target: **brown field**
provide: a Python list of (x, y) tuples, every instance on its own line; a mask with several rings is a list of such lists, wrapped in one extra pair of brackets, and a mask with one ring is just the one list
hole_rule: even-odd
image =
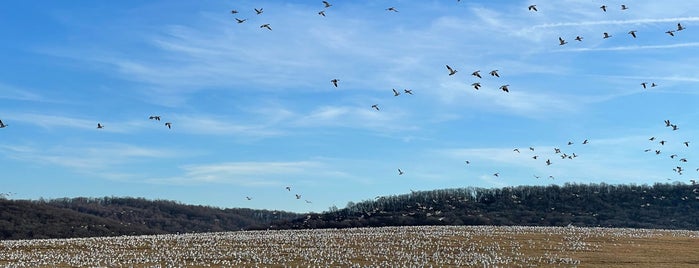
[(458, 227), (403, 227), (309, 230), (253, 231), (195, 234), (72, 239), (0, 241), (0, 266), (7, 267), (264, 267), (459, 267), (465, 266), (486, 267), (699, 267), (699, 232), (663, 230), (562, 227), (525, 227), (462, 226)]

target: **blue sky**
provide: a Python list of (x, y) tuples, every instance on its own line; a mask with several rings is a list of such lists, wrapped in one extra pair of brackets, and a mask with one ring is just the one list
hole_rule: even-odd
[[(333, 1), (327, 10), (320, 1), (204, 1), (16, 1), (5, 3), (0, 11), (0, 58), (0, 118), (8, 127), (0, 129), (1, 192), (12, 192), (11, 198), (28, 199), (85, 196), (127, 196), (174, 200), (190, 204), (319, 212), (333, 206), (344, 207), (347, 203), (418, 190), (474, 186), (489, 187), (574, 183), (625, 183), (686, 182), (697, 178), (699, 163), (697, 132), (699, 21), (692, 1), (590, 1), (586, 0), (516, 1), (435, 0), (431, 1)], [(687, 28), (670, 36), (666, 31), (675, 30), (678, 22)], [(553, 148), (578, 157), (564, 160)], [(664, 120), (669, 120), (680, 129), (665, 128)], [(656, 83), (656, 87), (642, 89), (641, 82)], [(459, 71), (450, 77), (445, 64)], [(501, 77), (492, 77), (487, 72), (497, 69)], [(150, 115), (160, 115), (163, 121), (149, 120)], [(683, 176), (671, 170), (682, 165)], [(470, 74), (480, 69), (482, 79)], [(509, 94), (498, 89), (509, 84)], [(329, 80), (340, 79), (337, 89)], [(470, 85), (480, 81), (479, 91)], [(537, 12), (526, 8), (536, 3)], [(394, 97), (393, 88), (404, 94)], [(635, 29), (637, 39), (627, 33)], [(254, 8), (265, 10), (256, 16)], [(259, 27), (269, 23), (272, 30)], [(559, 45), (559, 36), (568, 44)]]

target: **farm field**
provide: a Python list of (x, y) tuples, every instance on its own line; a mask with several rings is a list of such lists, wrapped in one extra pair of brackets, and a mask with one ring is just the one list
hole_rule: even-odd
[(0, 266), (7, 267), (229, 267), (233, 266), (258, 267), (452, 267), (464, 266), (487, 267), (699, 267), (699, 231), (562, 227), (428, 226), (408, 227), (261, 231), (248, 231), (170, 235), (108, 237), (71, 239), (0, 241)]

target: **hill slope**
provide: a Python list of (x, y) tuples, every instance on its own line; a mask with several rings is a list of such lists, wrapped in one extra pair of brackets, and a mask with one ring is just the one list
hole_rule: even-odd
[(591, 185), (567, 184), (563, 186), (524, 186), (495, 189), (471, 188), (449, 189), (418, 192), (403, 195), (383, 197), (354, 204), (349, 204), (346, 208), (319, 214), (312, 214), (300, 219), (274, 222), (274, 228), (334, 228), (421, 225), (505, 225), (556, 226), (615, 227), (677, 229), (699, 230), (699, 186), (681, 184), (627, 185), (589, 184)]
[(271, 221), (296, 218), (297, 214), (284, 212), (248, 209), (224, 209), (202, 206), (186, 205), (171, 201), (156, 200), (152, 201), (139, 198), (121, 198), (106, 197), (102, 198), (82, 198), (45, 200), (37, 201), (0, 199), (0, 239), (22, 239), (55, 238), (131, 235), (177, 233), (227, 231), (267, 227)]

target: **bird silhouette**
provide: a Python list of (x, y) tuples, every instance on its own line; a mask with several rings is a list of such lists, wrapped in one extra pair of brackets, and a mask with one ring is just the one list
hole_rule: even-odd
[(301, 195), (297, 194), (295, 194), (296, 199), (300, 199), (301, 197)]
[(586, 139), (585, 139), (582, 144), (587, 144), (590, 142)]
[(664, 32), (670, 35), (670, 36), (674, 36), (674, 32), (676, 32), (674, 30), (671, 30)]
[(455, 73), (459, 71), (452, 68), (448, 65), (446, 65), (447, 70), (448, 68), (449, 74), (450, 76), (455, 74)]
[(404, 89), (404, 93), (408, 94), (413, 95), (413, 94), (412, 90), (408, 89)]
[(332, 4), (330, 4), (330, 3), (326, 1), (322, 1), (322, 2), (325, 6), (325, 8), (328, 8), (332, 6)]
[(580, 42), (582, 41), (583, 37), (579, 36), (576, 36), (575, 40), (576, 40)]
[(605, 13), (607, 10), (607, 6), (605, 5), (600, 6), (600, 7)]
[(496, 77), (500, 77), (498, 73), (498, 70), (491, 70), (493, 71), (489, 72), (490, 75)]
[(389, 11), (398, 12), (398, 10), (394, 7), (390, 7), (385, 10)]
[(161, 119), (161, 117), (156, 115), (154, 116), (149, 116), (149, 119), (154, 120), (160, 121)]
[(173, 123), (169, 122), (166, 122), (165, 125), (169, 128), (167, 129), (171, 129), (171, 124)]
[(480, 78), (482, 78), (480, 74), (479, 75), (480, 70), (476, 70), (478, 71), (475, 71), (471, 74), (474, 76)]
[(244, 22), (248, 19), (241, 19), (235, 18), (238, 24), (239, 22), (239, 24)]
[(536, 5), (530, 5), (529, 7), (528, 5), (528, 10), (533, 11), (538, 11), (538, 8), (537, 10)]
[(520, 150), (517, 148), (516, 148), (512, 151), (519, 153), (520, 153)]
[(509, 94), (509, 85), (504, 85), (500, 86), (500, 89), (504, 91), (504, 92), (508, 92)]
[(687, 29), (680, 24), (682, 23), (677, 23), (677, 31), (681, 31), (685, 29)]
[(399, 175), (403, 175), (405, 173), (400, 169), (398, 169)]
[(670, 120), (664, 120), (664, 121), (666, 125), (666, 127), (670, 127), (672, 125)]
[(568, 43), (561, 37), (559, 37), (559, 45), (564, 45)]
[(648, 141), (653, 141), (657, 138), (654, 137), (652, 137), (648, 139), (650, 140)]
[(318, 12), (318, 14), (324, 17), (326, 16), (325, 13), (325, 12), (326, 11), (322, 10)]
[(549, 160), (551, 159), (547, 159), (545, 163), (546, 163), (547, 166), (552, 164), (553, 163)]
[(636, 35), (637, 30), (636, 32), (636, 30), (632, 30), (632, 31), (627, 32), (634, 38), (638, 37)]
[(499, 177), (499, 173), (495, 173), (493, 174), (495, 177)]
[(98, 123), (97, 126), (98, 129), (102, 129), (104, 126), (100, 123)]
[(1, 121), (3, 120), (0, 120), (0, 128), (4, 128), (8, 126), (7, 124), (6, 126), (6, 124)]
[(647, 82), (642, 82), (641, 84), (645, 90), (647, 87)]
[(330, 82), (336, 87), (338, 87), (338, 82), (341, 80), (337, 79), (332, 79)]
[(479, 89), (481, 86), (481, 84), (477, 82), (470, 85), (473, 86), (476, 90), (480, 90)]
[[(685, 142), (682, 143), (687, 147), (689, 147), (689, 141), (685, 141)], [(0, 123), (1, 125), (1, 120)]]
[(240, 13), (236, 10), (231, 10), (231, 14), (235, 14)]
[(262, 14), (264, 12), (263, 9), (263, 8), (258, 9), (256, 8), (254, 9), (257, 15)]
[(252, 198), (250, 197), (246, 197), (247, 200), (252, 200)]
[(626, 5), (622, 4), (621, 6), (621, 10), (627, 10), (628, 8)]
[(606, 38), (610, 38), (612, 36), (610, 35), (606, 32), (602, 33), (604, 34), (603, 38), (606, 39)]
[(261, 28), (266, 28), (271, 31), (272, 29), (270, 25), (271, 24), (264, 24), (259, 27)]
[(285, 188), (287, 191), (291, 191), (291, 187), (290, 186), (286, 186)]
[(391, 90), (393, 90), (394, 96), (398, 96), (401, 94), (395, 89), (395, 88)]
[(656, 87), (657, 85), (657, 84), (653, 82), (652, 84), (651, 82), (651, 87)]
[(371, 106), (373, 108), (378, 111), (380, 110), (377, 104), (375, 104)]

